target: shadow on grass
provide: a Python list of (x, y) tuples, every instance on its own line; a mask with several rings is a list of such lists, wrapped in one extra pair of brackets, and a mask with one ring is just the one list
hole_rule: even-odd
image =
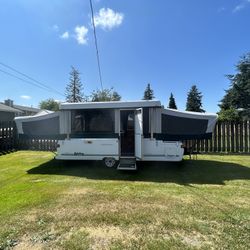
[(144, 162), (139, 164), (139, 170), (135, 172), (119, 171), (114, 168), (108, 168), (104, 166), (102, 162), (94, 161), (64, 161), (52, 160), (26, 171), (30, 174), (60, 175), (73, 176), (96, 180), (111, 180), (134, 181), (140, 181), (166, 183), (169, 182), (183, 185), (200, 184), (216, 184), (223, 185), (226, 180), (250, 180), (250, 168), (237, 164), (225, 162), (202, 160), (185, 160), (181, 163), (151, 162)]
[(14, 149), (10, 150), (0, 151), (0, 156), (4, 156), (4, 155), (12, 153), (16, 151), (17, 150)]

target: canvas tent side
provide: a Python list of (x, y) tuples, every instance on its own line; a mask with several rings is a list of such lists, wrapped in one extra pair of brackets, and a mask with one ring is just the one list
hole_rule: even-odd
[[(93, 103), (67, 103), (61, 104), (61, 110), (58, 112), (41, 112), (34, 116), (20, 117), (15, 118), (19, 135), (33, 138), (37, 137), (49, 139), (52, 138), (63, 139), (73, 137), (90, 137), (98, 135), (100, 136), (119, 136), (120, 132), (120, 110), (135, 110), (142, 107), (143, 115), (143, 134), (144, 138), (154, 138), (158, 140), (169, 141), (176, 141), (196, 139), (210, 139), (217, 120), (216, 114), (179, 111), (170, 109), (164, 109), (158, 101), (138, 101), (136, 102), (115, 102)], [(86, 120), (81, 120), (85, 115), (94, 117), (91, 121), (91, 126), (94, 133), (87, 131)], [(105, 124), (104, 120), (100, 120), (101, 117), (112, 120), (112, 128), (102, 128)], [(99, 113), (104, 112), (102, 117)], [(108, 110), (113, 110), (112, 112)]]
[(59, 139), (60, 135), (60, 131), (63, 127), (60, 123), (60, 112), (41, 111), (37, 115), (31, 116), (16, 117), (15, 120), (18, 132), (19, 137), (24, 138), (34, 138), (32, 139), (38, 138), (43, 139), (41, 138), (48, 139)]
[(217, 120), (217, 115), (215, 114), (184, 111), (179, 111), (171, 109), (162, 109), (161, 114), (161, 136), (160, 136), (163, 140), (176, 141), (181, 140), (204, 139), (208, 139), (212, 138), (212, 133), (216, 124)]

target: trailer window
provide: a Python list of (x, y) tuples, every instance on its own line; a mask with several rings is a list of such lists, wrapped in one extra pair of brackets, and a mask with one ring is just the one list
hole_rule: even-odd
[(72, 134), (91, 133), (115, 132), (114, 131), (114, 110), (73, 110), (72, 113)]

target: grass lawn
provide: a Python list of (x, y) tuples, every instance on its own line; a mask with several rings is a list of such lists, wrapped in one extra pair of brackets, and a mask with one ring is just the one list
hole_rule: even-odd
[(181, 166), (169, 163), (142, 163), (137, 173), (120, 172), (106, 168), (97, 162), (66, 162), (53, 160), (53, 153), (44, 152), (20, 151), (0, 157), (0, 249), (160, 249), (249, 249), (250, 245), (250, 156), (228, 156), (210, 155), (198, 156), (198, 160), (185, 160)]

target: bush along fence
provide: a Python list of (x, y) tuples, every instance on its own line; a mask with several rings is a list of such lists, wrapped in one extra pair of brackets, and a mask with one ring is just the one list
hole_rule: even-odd
[[(216, 126), (213, 134), (212, 139), (200, 140), (190, 140), (184, 142), (188, 149), (194, 152), (207, 153), (243, 153), (250, 154), (250, 121), (245, 121), (241, 122), (218, 122)], [(14, 122), (0, 122), (0, 152), (8, 151), (13, 150), (31, 150), (52, 151), (56, 151), (57, 144), (57, 140), (47, 139), (32, 139), (18, 138), (17, 133), (16, 127)]]

